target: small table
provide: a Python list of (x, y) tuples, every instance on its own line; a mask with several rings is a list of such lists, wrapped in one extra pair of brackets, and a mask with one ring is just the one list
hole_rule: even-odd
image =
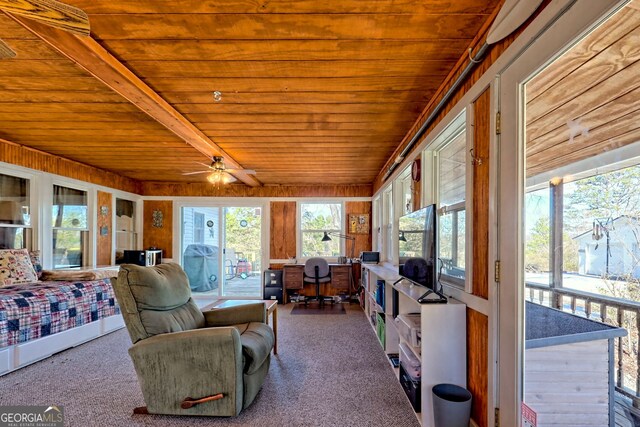
[(269, 323), (269, 315), (271, 315), (275, 340), (274, 341), (274, 350), (273, 348), (274, 355), (277, 354), (277, 300), (246, 300), (220, 299), (202, 308), (202, 311), (208, 311), (215, 308), (223, 308), (234, 307), (242, 305), (257, 303), (261, 302), (265, 303), (267, 318), (267, 326)]

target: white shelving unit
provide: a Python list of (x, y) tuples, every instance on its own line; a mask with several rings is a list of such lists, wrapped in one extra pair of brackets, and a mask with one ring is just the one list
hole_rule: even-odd
[[(419, 347), (408, 345), (421, 361), (421, 412), (416, 414), (423, 427), (434, 427), (434, 421), (431, 389), (435, 384), (448, 383), (466, 387), (466, 367), (467, 363), (466, 346), (466, 305), (451, 298), (447, 304), (421, 304), (416, 300), (426, 292), (425, 288), (404, 280), (394, 285), (400, 278), (396, 266), (363, 264), (362, 280), (365, 291), (364, 311), (376, 332), (378, 331), (376, 320), (378, 312), (385, 318), (385, 340), (384, 350), (387, 354), (399, 352), (399, 342), (406, 342), (399, 332), (394, 320), (393, 303), (393, 290), (397, 292), (397, 315), (413, 313), (419, 313), (421, 326), (421, 343)], [(385, 280), (385, 311), (376, 303), (375, 295), (377, 280)]]

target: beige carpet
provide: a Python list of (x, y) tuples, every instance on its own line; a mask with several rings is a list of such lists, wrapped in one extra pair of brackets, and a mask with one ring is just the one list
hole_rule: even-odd
[(391, 369), (373, 331), (359, 307), (355, 305), (347, 306), (347, 315), (291, 315), (292, 304), (279, 308), (279, 355), (273, 358), (268, 377), (255, 402), (239, 416), (234, 418), (182, 417), (132, 415), (132, 409), (144, 403), (127, 351), (130, 341), (126, 331), (121, 330), (0, 378), (0, 405), (63, 405), (65, 410), (66, 426), (195, 426), (213, 425), (254, 426), (385, 426), (420, 426)]

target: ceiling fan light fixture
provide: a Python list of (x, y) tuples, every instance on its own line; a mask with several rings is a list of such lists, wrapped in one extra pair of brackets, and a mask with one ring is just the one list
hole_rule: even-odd
[(214, 171), (208, 175), (207, 179), (210, 183), (218, 185), (222, 183), (226, 183), (225, 180), (225, 173), (221, 171)]

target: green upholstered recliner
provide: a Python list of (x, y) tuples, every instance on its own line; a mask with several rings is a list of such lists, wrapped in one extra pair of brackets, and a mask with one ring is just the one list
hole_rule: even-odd
[[(266, 312), (264, 303), (249, 304), (241, 306), (202, 312), (193, 301), (187, 276), (178, 264), (168, 263), (150, 267), (122, 264), (117, 279), (112, 279), (115, 293), (133, 344), (129, 350), (147, 406), (135, 411), (141, 413), (210, 416), (235, 416), (251, 404), (260, 389), (269, 369), (271, 351), (274, 344), (274, 333), (266, 323)], [(208, 397), (212, 400), (193, 405), (193, 401)]]

